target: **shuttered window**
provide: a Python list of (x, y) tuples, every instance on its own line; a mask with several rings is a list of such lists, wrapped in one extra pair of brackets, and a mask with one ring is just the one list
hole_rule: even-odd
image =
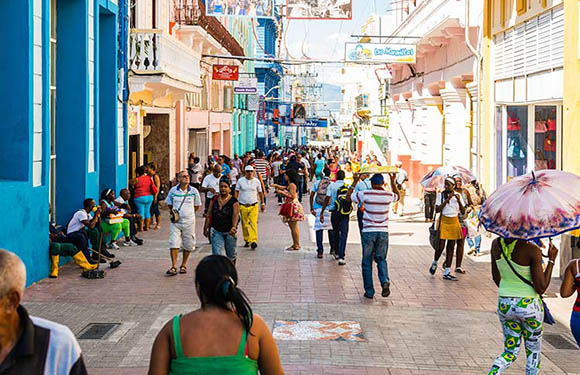
[(515, 27), (498, 34), (494, 38), (494, 48), (495, 80), (514, 77), (563, 66), (564, 18), (563, 6), (558, 6), (547, 12)]

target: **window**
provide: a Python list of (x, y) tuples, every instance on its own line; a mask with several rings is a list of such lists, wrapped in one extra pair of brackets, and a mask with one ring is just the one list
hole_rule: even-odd
[(213, 82), (212, 87), (212, 92), (211, 96), (212, 104), (212, 111), (220, 111), (220, 90), (219, 83), (215, 82)]
[(528, 106), (507, 106), (507, 177), (508, 179), (522, 175), (528, 172), (527, 163), (528, 137)]
[(545, 106), (535, 106), (534, 124), (535, 144), (535, 153), (534, 158), (535, 162), (534, 167), (535, 170), (548, 169), (556, 169), (557, 153), (557, 106), (553, 105), (549, 105)]

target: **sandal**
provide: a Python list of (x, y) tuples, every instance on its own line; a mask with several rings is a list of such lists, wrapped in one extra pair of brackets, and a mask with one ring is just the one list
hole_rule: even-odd
[(459, 267), (455, 269), (455, 272), (461, 274), (466, 274), (466, 271), (464, 270), (460, 267)]
[(298, 251), (301, 249), (299, 248), (295, 248), (292, 246), (289, 247), (284, 250), (287, 251)]
[(166, 275), (170, 276), (174, 276), (178, 273), (176, 268), (175, 267), (171, 267), (167, 272), (166, 270)]
[(180, 266), (179, 272), (180, 274), (184, 274), (187, 273), (187, 267), (185, 266)]

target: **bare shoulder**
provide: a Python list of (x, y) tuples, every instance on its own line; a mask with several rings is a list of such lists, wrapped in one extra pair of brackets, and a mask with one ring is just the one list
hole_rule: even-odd
[(253, 319), (251, 331), (257, 335), (258, 336), (262, 336), (264, 333), (269, 332), (269, 327), (261, 316), (255, 313), (253, 315)]

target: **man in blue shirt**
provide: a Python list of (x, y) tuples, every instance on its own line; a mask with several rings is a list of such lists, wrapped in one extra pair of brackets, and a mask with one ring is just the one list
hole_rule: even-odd
[[(369, 173), (362, 173), (358, 176), (360, 176), (360, 181), (355, 185), (354, 193), (357, 193), (361, 191), (369, 190), (372, 188), (369, 178)], [(364, 207), (362, 206), (362, 202), (359, 202), (357, 206), (357, 219), (358, 223), (359, 231), (362, 235), (362, 226), (363, 228), (362, 222)]]
[(332, 229), (330, 232), (330, 236), (331, 254), (337, 259), (339, 265), (345, 265), (346, 263), (344, 259), (349, 226), (349, 216), (340, 215), (336, 210), (336, 201), (339, 189), (345, 185), (344, 181), (345, 173), (343, 170), (339, 170), (336, 175), (338, 180), (329, 185), (326, 199), (321, 210), (320, 220), (323, 224), (324, 220), (324, 213), (328, 207), (331, 212), (331, 217)]
[(330, 170), (328, 168), (324, 168), (322, 172), (322, 178), (314, 183), (313, 187), (310, 194), (310, 202), (311, 212), (315, 217), (314, 228), (313, 228), (316, 234), (317, 252), (317, 257), (322, 260), (323, 256), (323, 230), (329, 230), (329, 242), (331, 242), (331, 216), (328, 210), (327, 214), (322, 221), (320, 220), (323, 203), (326, 201), (326, 196), (328, 189), (332, 183), (329, 178), (330, 174)]
[(222, 175), (228, 177), (228, 179), (231, 172), (231, 171), (230, 167), (224, 161), (224, 156), (220, 156), (218, 159), (218, 164), (220, 165), (221, 169)]

